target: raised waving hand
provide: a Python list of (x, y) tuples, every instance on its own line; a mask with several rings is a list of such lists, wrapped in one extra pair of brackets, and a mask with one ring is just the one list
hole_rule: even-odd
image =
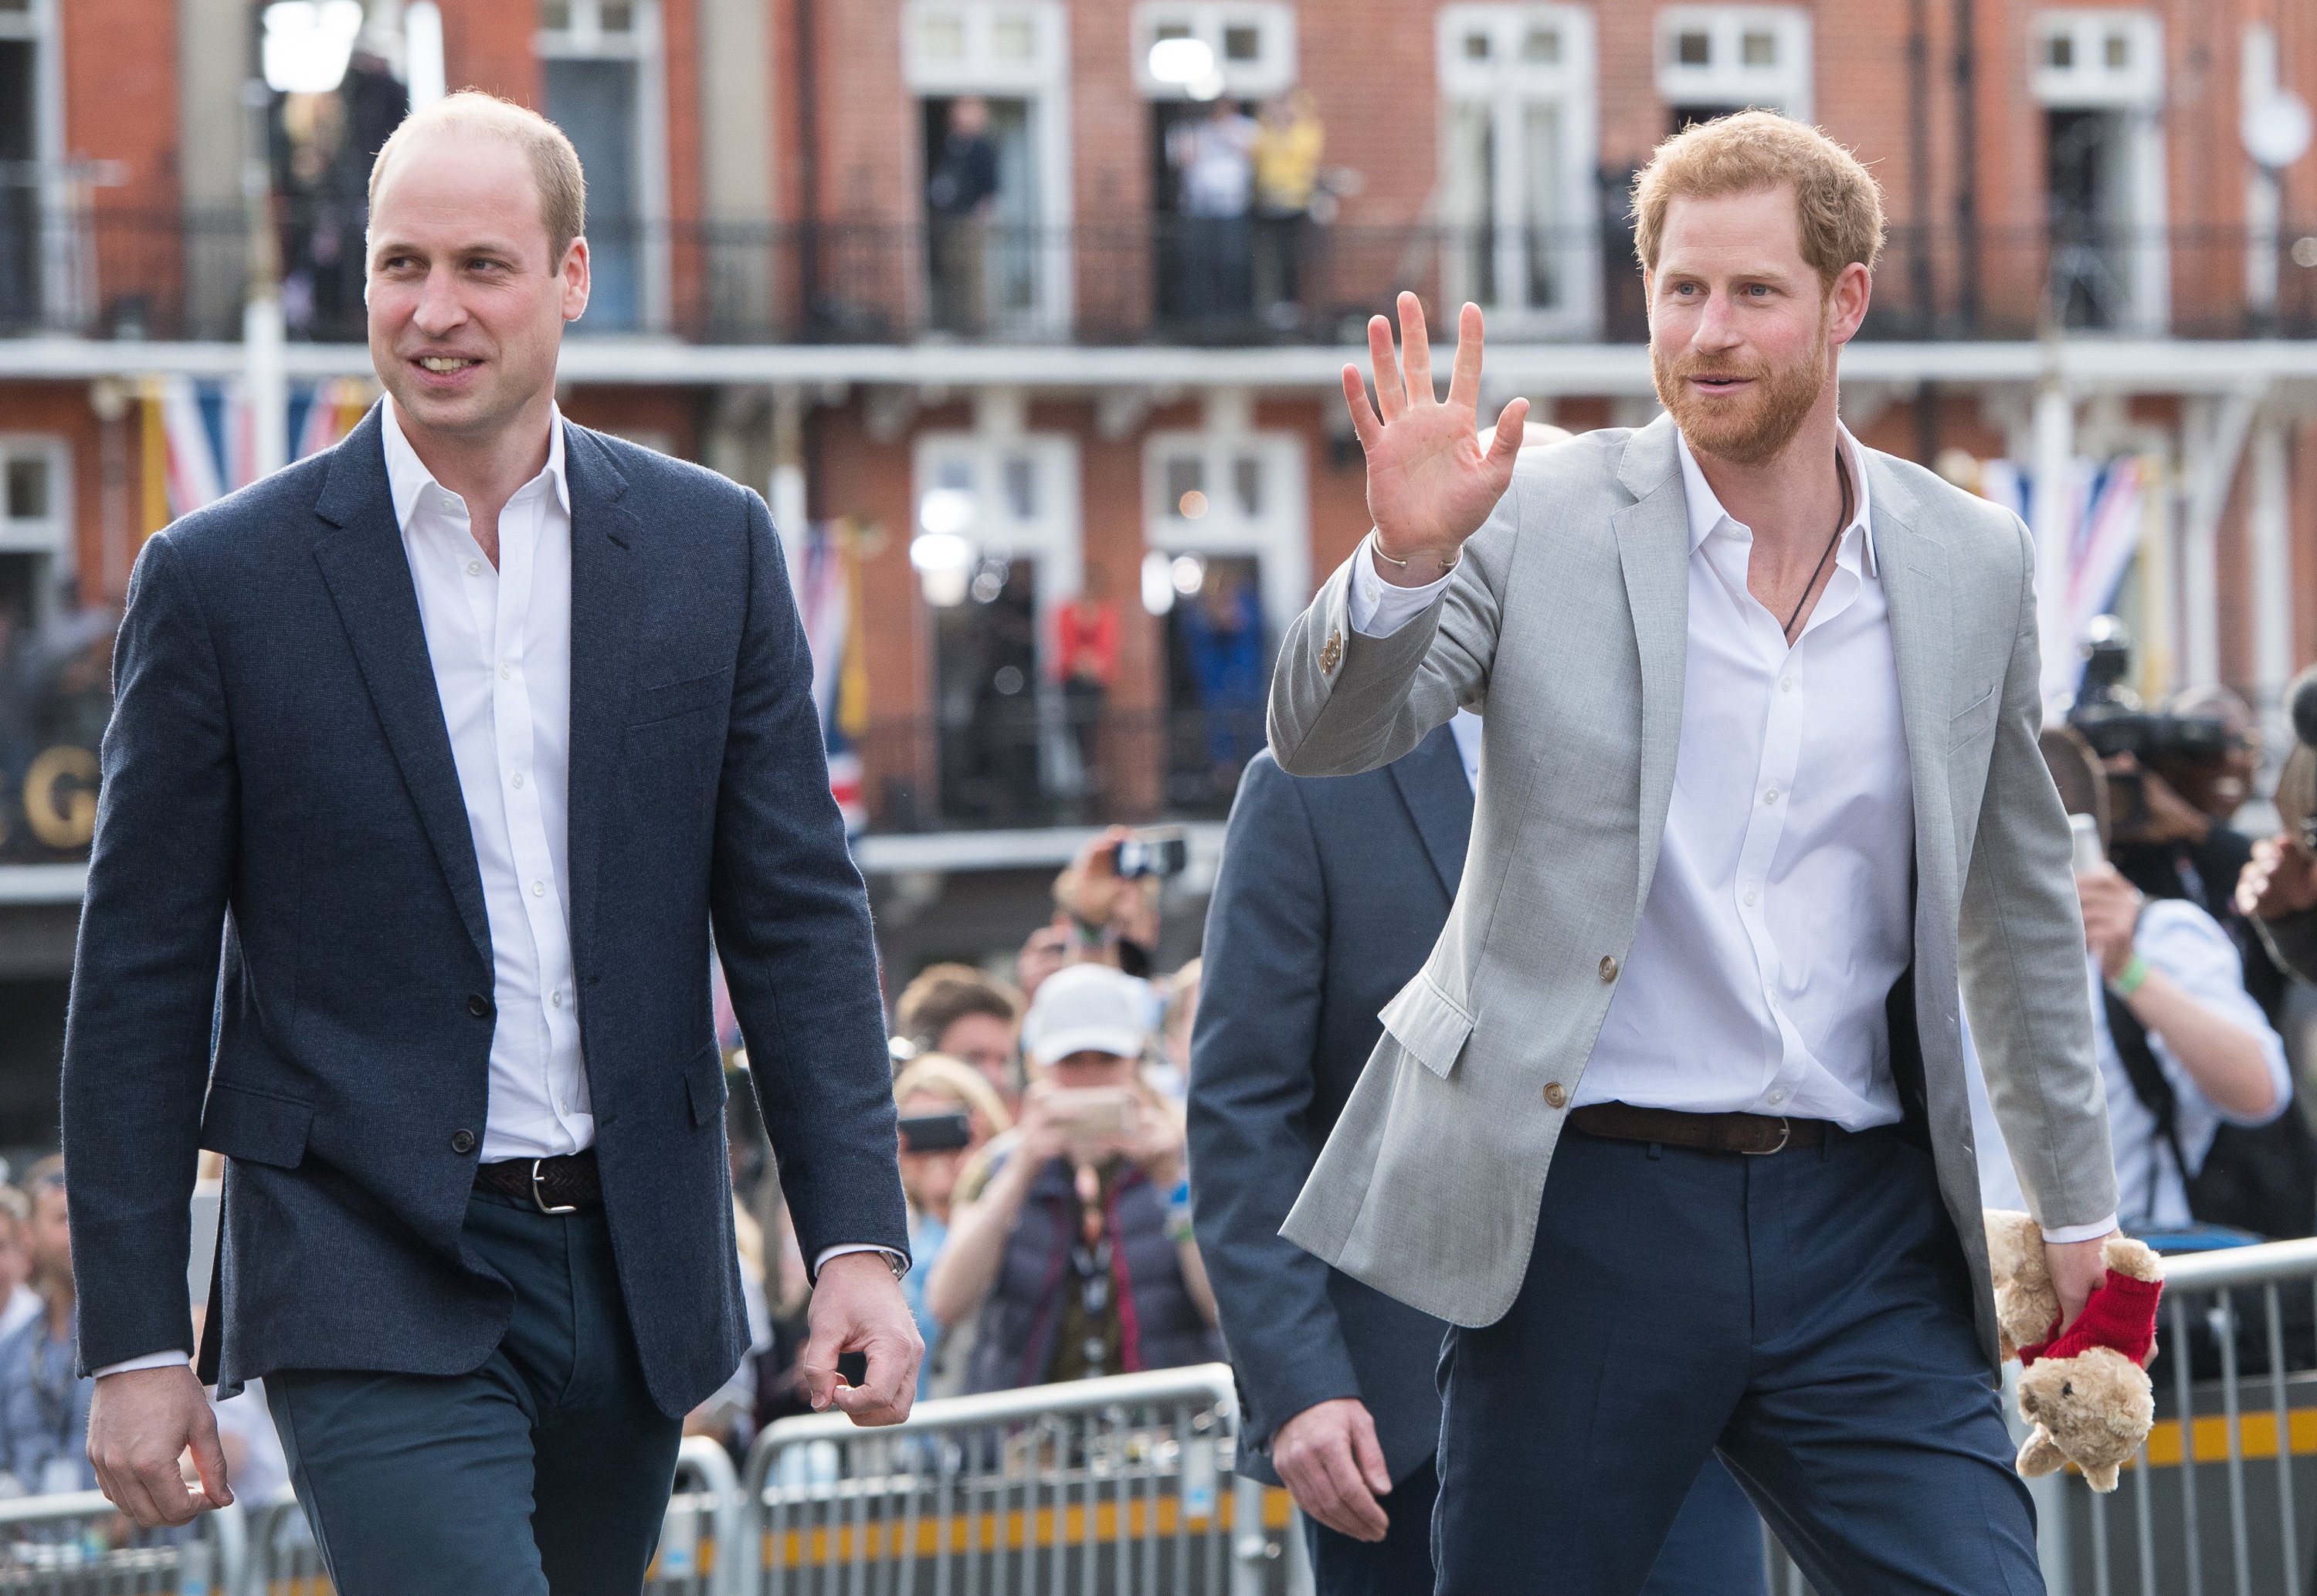
[(1422, 585), (1454, 564), (1464, 541), (1481, 525), (1509, 485), (1529, 404), (1519, 397), (1506, 405), (1485, 450), (1476, 432), (1484, 320), (1476, 304), (1463, 306), (1451, 380), (1445, 402), (1435, 395), (1428, 336), (1421, 303), (1413, 292), (1402, 292), (1397, 299), (1402, 339), (1396, 357), (1390, 321), (1381, 315), (1372, 318), (1367, 327), (1377, 401), (1371, 406), (1357, 365), (1346, 364), (1341, 372), (1346, 398), (1366, 459), (1368, 503), (1382, 557), (1378, 573), (1400, 585)]

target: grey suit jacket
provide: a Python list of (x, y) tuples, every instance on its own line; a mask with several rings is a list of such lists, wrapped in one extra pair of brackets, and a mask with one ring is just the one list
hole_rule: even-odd
[[(1298, 774), (1347, 774), (1396, 759), (1463, 703), (1485, 715), (1485, 754), (1472, 845), (1451, 918), (1424, 967), (1383, 1011), (1384, 1034), (1283, 1232), (1349, 1275), (1458, 1325), (1485, 1325), (1507, 1312), (1524, 1279), (1554, 1145), (1602, 1023), (1646, 901), (1669, 802), (1683, 710), (1689, 539), (1674, 424), (1663, 418), (1639, 432), (1605, 429), (1528, 458), (1438, 602), (1388, 639), (1356, 636), (1348, 619), (1348, 564), (1331, 577), (1284, 638), (1272, 690), (1269, 739), (1282, 767)], [(2032, 547), (2017, 519), (1911, 465), (1868, 450), (1872, 535), (1889, 606), (1916, 815), (1915, 963), (1893, 1005), (1920, 1048), (1920, 1078), (1901, 1085), (1935, 1153), (1943, 1197), (1973, 1270), (1980, 1333), (1992, 1364), (1995, 1343), (1955, 994), (1967, 1003), (1992, 1102), (2033, 1209), (2051, 1227), (2093, 1223), (2116, 1206), (2104, 1095), (2095, 1064), (2067, 822), (2035, 744), (2040, 719)]]

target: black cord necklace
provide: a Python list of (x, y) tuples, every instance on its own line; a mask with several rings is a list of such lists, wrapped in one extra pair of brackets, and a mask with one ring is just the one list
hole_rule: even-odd
[(1811, 578), (1781, 631), (1791, 648), (1795, 640), (1794, 627), (1818, 583), (1820, 576), (1852, 520), (1853, 500), (1847, 468), (1838, 442), (1835, 461), (1841, 495), (1841, 513), (1836, 529), (1813, 568)]

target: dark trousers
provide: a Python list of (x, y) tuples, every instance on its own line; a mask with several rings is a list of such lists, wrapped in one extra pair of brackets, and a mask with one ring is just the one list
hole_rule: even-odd
[(470, 1201), (464, 1235), (470, 1252), (514, 1285), (517, 1300), (505, 1338), (479, 1370), (449, 1378), (353, 1371), (276, 1371), (264, 1382), (295, 1488), (339, 1596), (398, 1596), (425, 1590), (512, 1596), (635, 1596), (653, 1555), (672, 1488), (681, 1422), (658, 1412), (646, 1387), (613, 1268), (607, 1226), (600, 1209), (555, 1216), (479, 1193)]
[[(1760, 1521), (1749, 1501), (1718, 1460), (1709, 1458), (1689, 1491), (1656, 1561), (1643, 1596), (1763, 1596), (1765, 1571)], [(1315, 1596), (1421, 1596), (1433, 1589), (1432, 1523), (1438, 1487), (1435, 1459), (1428, 1458), (1397, 1483), (1383, 1502), (1390, 1524), (1385, 1540), (1373, 1544), (1343, 1535), (1307, 1517), (1303, 1520), (1313, 1573)]]
[(1564, 1135), (1549, 1174), (1528, 1274), (1511, 1311), (1494, 1325), (1452, 1332), (1445, 1347), (1441, 1500), (1436, 1515), (1439, 1596), (1544, 1592), (1620, 1596), (1640, 1592), (1701, 1463), (1716, 1450), (1820, 1592), (2026, 1596), (2041, 1592), (2031, 1508), (1973, 1326), (1967, 1268), (1935, 1185), (1930, 1158), (1892, 1129), (1832, 1137), (1826, 1146), (1756, 1158)]

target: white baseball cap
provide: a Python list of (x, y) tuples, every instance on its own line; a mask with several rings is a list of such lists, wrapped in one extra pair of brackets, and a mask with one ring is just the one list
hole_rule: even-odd
[(1030, 1062), (1043, 1067), (1079, 1051), (1095, 1051), (1133, 1059), (1142, 1054), (1147, 1040), (1150, 1002), (1145, 984), (1107, 966), (1083, 964), (1065, 967), (1040, 984), (1024, 1024), (1024, 1047)]

